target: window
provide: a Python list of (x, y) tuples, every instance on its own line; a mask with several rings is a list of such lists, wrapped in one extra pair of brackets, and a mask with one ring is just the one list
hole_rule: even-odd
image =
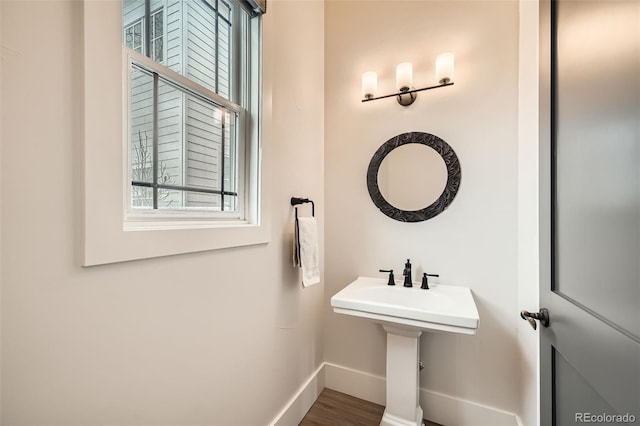
[(180, 219), (248, 221), (257, 202), (255, 187), (258, 177), (257, 162), (249, 160), (257, 149), (258, 97), (258, 58), (255, 40), (258, 29), (251, 10), (238, 0), (123, 0), (123, 43), (128, 53), (127, 73), (128, 113), (127, 167), (129, 175), (127, 180), (128, 206), (126, 217), (131, 222)]
[(163, 24), (164, 18), (163, 9), (160, 10), (152, 14), (150, 21), (151, 31), (150, 52), (151, 58), (158, 62), (162, 63), (164, 58), (163, 49), (163, 40), (164, 28)]
[(125, 45), (129, 48), (138, 52), (142, 52), (143, 40), (143, 32), (142, 28), (143, 22), (141, 17), (140, 19), (133, 23), (125, 27)]
[[(261, 15), (264, 10), (264, 0), (247, 7), (249, 0), (211, 0), (206, 4), (201, 0), (100, 1), (80, 0), (83, 6), (83, 79), (81, 83), (83, 106), (83, 199), (82, 220), (83, 224), (82, 265), (86, 266), (268, 243), (271, 237), (269, 184), (260, 178), (260, 171), (269, 169), (269, 162), (262, 162), (264, 150), (258, 139), (260, 92), (258, 84), (260, 75)], [(199, 47), (185, 43), (189, 22), (202, 19), (185, 7), (197, 2), (201, 6), (229, 5), (230, 45), (228, 92), (220, 88), (220, 76), (227, 67), (219, 60), (218, 92), (192, 79), (199, 67), (189, 68), (197, 58), (186, 59), (190, 50)], [(238, 196), (215, 194), (226, 205), (225, 209), (189, 205), (199, 201), (188, 200), (183, 179), (196, 179), (197, 168), (188, 164), (189, 145), (199, 141), (186, 135), (187, 126), (193, 128), (192, 133), (211, 144), (210, 128), (224, 130), (224, 158), (237, 157), (236, 175), (231, 175), (225, 164), (225, 193), (233, 185), (238, 187)], [(156, 174), (160, 177), (170, 175), (178, 189), (158, 187), (164, 178), (153, 179)], [(196, 196), (212, 197), (201, 183), (194, 182)], [(141, 180), (151, 187), (134, 186), (141, 193), (133, 194), (133, 178)], [(153, 208), (153, 191), (157, 190), (157, 209)], [(135, 146), (144, 146), (137, 161)], [(198, 27), (190, 30), (201, 39)], [(203, 116), (185, 112), (197, 109)], [(206, 123), (210, 127), (198, 128), (200, 122)], [(200, 53), (212, 57), (211, 50)], [(187, 203), (185, 207), (170, 198)], [(180, 115), (180, 119), (171, 118), (173, 113)], [(189, 178), (188, 169), (196, 170)], [(151, 21), (158, 30), (151, 31)], [(127, 46), (127, 29), (131, 39)], [(168, 148), (172, 140), (174, 153)], [(159, 19), (150, 18), (158, 12)], [(132, 110), (134, 103), (139, 111)]]
[[(164, 18), (163, 9), (160, 9), (151, 14), (150, 25), (151, 32), (150, 37), (151, 42), (150, 51), (152, 59), (162, 64), (164, 56), (163, 45), (164, 47), (163, 39), (164, 29), (163, 22)], [(124, 26), (124, 42), (125, 46), (137, 52), (142, 53), (145, 42), (144, 17), (140, 17), (132, 23)]]

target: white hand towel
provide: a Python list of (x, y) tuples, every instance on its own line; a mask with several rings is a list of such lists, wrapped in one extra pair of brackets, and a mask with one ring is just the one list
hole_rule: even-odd
[(320, 282), (319, 263), (318, 249), (317, 226), (315, 217), (303, 217), (298, 219), (298, 227), (295, 237), (298, 243), (294, 242), (294, 244), (299, 245), (299, 264), (302, 268), (302, 285), (306, 287)]

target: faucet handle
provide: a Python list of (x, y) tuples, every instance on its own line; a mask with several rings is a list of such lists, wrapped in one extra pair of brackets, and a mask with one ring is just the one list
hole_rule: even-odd
[(428, 277), (439, 277), (439, 275), (437, 274), (433, 274), (423, 273), (421, 289), (429, 289), (428, 282)]
[(389, 273), (388, 281), (387, 285), (392, 286), (396, 285), (395, 284), (395, 281), (393, 271), (393, 269), (389, 270), (384, 270), (380, 269), (379, 272)]

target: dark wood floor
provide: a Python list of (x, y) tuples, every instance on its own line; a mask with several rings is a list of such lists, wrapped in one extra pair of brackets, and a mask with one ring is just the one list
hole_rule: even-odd
[[(319, 397), (303, 419), (299, 426), (379, 426), (384, 410), (383, 406), (376, 404), (329, 389), (325, 388), (322, 392)], [(426, 421), (426, 426), (443, 426)]]

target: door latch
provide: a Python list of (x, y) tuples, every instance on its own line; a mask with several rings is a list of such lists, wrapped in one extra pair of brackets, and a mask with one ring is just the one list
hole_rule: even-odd
[(549, 327), (550, 320), (548, 310), (545, 308), (541, 308), (538, 313), (531, 313), (525, 310), (521, 311), (520, 315), (522, 319), (527, 320), (534, 330), (538, 329), (537, 328), (537, 324), (535, 320), (539, 320), (544, 327)]

